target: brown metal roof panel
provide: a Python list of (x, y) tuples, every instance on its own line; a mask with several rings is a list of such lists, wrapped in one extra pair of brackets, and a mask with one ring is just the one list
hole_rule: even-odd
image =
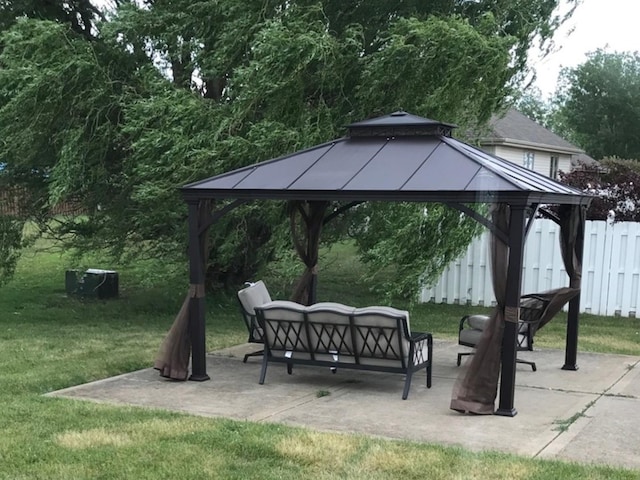
[(555, 193), (565, 193), (574, 194), (580, 192), (536, 172), (499, 157), (487, 153), (458, 140), (447, 138), (443, 140), (453, 148), (463, 152), (467, 156), (480, 164), (485, 166), (523, 190), (543, 191), (547, 191)]
[(344, 142), (338, 143), (294, 182), (287, 188), (295, 190), (340, 190), (370, 161), (387, 142), (385, 138), (373, 138), (351, 139)]
[(316, 162), (332, 149), (336, 143), (332, 143), (321, 147), (303, 151), (280, 160), (276, 162), (268, 162), (256, 165), (255, 169), (239, 183), (234, 187), (238, 189), (284, 189), (293, 183), (311, 167)]
[(490, 170), (482, 167), (466, 186), (465, 190), (468, 191), (494, 192), (519, 190), (512, 184)]
[(579, 192), (566, 185), (560, 183), (537, 172), (525, 168), (503, 159), (486, 154), (483, 160), (488, 166), (521, 183), (525, 189), (558, 193), (565, 193), (574, 194)]
[(428, 159), (408, 180), (402, 187), (402, 191), (447, 191), (464, 190), (467, 185), (480, 169), (480, 165), (470, 161), (465, 155), (443, 143), (441, 143), (434, 151)]
[(344, 189), (355, 190), (399, 190), (413, 174), (426, 160), (440, 143), (439, 138), (435, 137), (426, 138), (414, 137), (400, 137), (398, 138), (390, 139), (371, 161), (353, 177), (351, 181), (345, 185)]
[(186, 185), (182, 188), (195, 189), (231, 189), (251, 173), (255, 168), (246, 168), (210, 178), (193, 184)]

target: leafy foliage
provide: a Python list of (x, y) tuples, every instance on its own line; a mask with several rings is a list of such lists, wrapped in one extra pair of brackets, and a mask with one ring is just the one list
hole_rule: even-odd
[(0, 285), (6, 282), (14, 273), (21, 249), (23, 245), (22, 238), (22, 234), (25, 223), (6, 215), (0, 215)]
[(368, 280), (379, 289), (391, 296), (413, 298), (417, 292), (416, 285), (429, 285), (436, 280), (447, 265), (463, 253), (472, 239), (480, 230), (479, 224), (457, 211), (444, 205), (436, 204), (392, 203), (364, 204), (358, 210), (360, 230), (355, 237), (363, 261), (368, 265), (370, 273)]
[(557, 125), (567, 137), (586, 150), (588, 154), (597, 159), (612, 157), (640, 159), (640, 135), (637, 126), (640, 121), (640, 55), (636, 53), (609, 53), (599, 50), (590, 54), (586, 62), (572, 69), (564, 70), (562, 74), (563, 82), (555, 100), (559, 105)]
[(537, 123), (552, 130), (554, 129), (553, 120), (555, 109), (555, 105), (550, 102), (546, 101), (542, 98), (542, 93), (537, 87), (533, 87), (521, 92), (516, 101), (515, 106), (518, 111)]
[(615, 221), (631, 221), (636, 222), (640, 221), (640, 164), (633, 160), (606, 159), (601, 162), (601, 168), (586, 167), (574, 170), (570, 173), (560, 173), (561, 181), (594, 195), (593, 199), (587, 212), (587, 220), (605, 220), (612, 217), (611, 212)]
[(5, 0), (0, 3), (0, 31), (4, 30), (15, 23), (18, 18), (25, 17), (55, 21), (68, 25), (73, 31), (88, 38), (94, 38), (94, 29), (96, 20), (103, 17), (101, 11), (89, 0), (48, 1), (38, 0)]
[[(0, 160), (12, 185), (28, 187), (30, 209), (27, 216), (65, 242), (65, 246), (83, 251), (105, 249), (114, 255), (153, 256), (171, 263), (181, 260), (185, 250), (185, 208), (177, 189), (183, 184), (338, 137), (344, 123), (400, 109), (466, 126), (486, 121), (523, 77), (528, 47), (535, 41), (548, 42), (562, 19), (555, 14), (557, 0), (452, 2), (448, 0), (393, 2), (388, 0), (329, 2), (307, 0), (250, 2), (238, 0), (117, 0), (117, 9), (104, 19), (88, 0), (63, 3), (64, 13), (28, 9), (28, 0), (2, 2), (8, 14), (0, 45)], [(282, 204), (246, 205), (216, 224), (212, 232), (215, 247), (208, 275), (210, 282), (236, 285), (281, 251), (287, 229)], [(50, 220), (50, 206), (69, 199), (80, 204), (87, 215)], [(399, 206), (398, 215), (416, 216), (403, 222), (419, 229), (424, 221), (421, 211)], [(442, 243), (426, 242), (419, 247), (438, 259), (451, 255)], [(363, 254), (374, 257), (367, 249), (379, 249), (389, 261), (390, 248), (373, 244), (372, 238), (362, 242)], [(411, 275), (404, 266), (405, 278), (418, 279), (425, 265), (413, 261)], [(444, 222), (464, 233), (466, 227), (443, 215)], [(406, 229), (406, 248), (418, 249)], [(394, 229), (385, 228), (377, 236), (394, 235)], [(434, 207), (429, 221), (441, 213)]]

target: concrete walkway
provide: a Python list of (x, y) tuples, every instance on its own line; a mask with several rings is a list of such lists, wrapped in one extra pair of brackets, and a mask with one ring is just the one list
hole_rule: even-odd
[(454, 381), (462, 368), (455, 365), (456, 354), (460, 347), (450, 342), (436, 341), (434, 347), (434, 372), (432, 389), (426, 389), (422, 372), (415, 376), (408, 400), (400, 400), (404, 379), (402, 375), (363, 372), (343, 369), (332, 375), (329, 369), (295, 366), (292, 375), (287, 375), (285, 365), (273, 364), (268, 367), (265, 385), (258, 385), (261, 358), (251, 358), (246, 365), (241, 362), (244, 352), (256, 349), (256, 345), (242, 345), (208, 355), (208, 370), (211, 380), (206, 382), (176, 382), (162, 379), (154, 369), (147, 369), (55, 392), (50, 395), (112, 403), (160, 408), (200, 415), (263, 422), (276, 422), (327, 431), (356, 433), (424, 442), (455, 445), (474, 450), (497, 450), (532, 457), (551, 458), (640, 469), (640, 357), (579, 353), (577, 372), (560, 370), (565, 352), (557, 350), (542, 350), (520, 354), (521, 358), (535, 360), (539, 370), (533, 373), (527, 365), (518, 365), (515, 405), (519, 413), (514, 417), (460, 415), (448, 408)]

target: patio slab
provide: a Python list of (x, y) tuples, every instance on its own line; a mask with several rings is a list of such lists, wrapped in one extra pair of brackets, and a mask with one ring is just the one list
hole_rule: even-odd
[[(146, 369), (54, 392), (48, 395), (118, 404), (159, 408), (199, 415), (263, 422), (274, 422), (326, 431), (353, 433), (459, 446), (474, 450), (495, 450), (528, 456), (607, 464), (640, 469), (640, 387), (640, 357), (579, 353), (579, 371), (562, 371), (564, 352), (557, 350), (538, 350), (522, 357), (536, 361), (539, 370), (533, 373), (528, 365), (518, 365), (515, 405), (519, 413), (514, 417), (460, 415), (448, 408), (454, 382), (462, 368), (454, 364), (459, 347), (452, 342), (436, 341), (434, 345), (434, 367), (432, 389), (426, 389), (424, 373), (415, 374), (408, 400), (401, 400), (404, 377), (399, 375), (341, 369), (334, 375), (325, 368), (295, 366), (290, 376), (282, 364), (269, 365), (265, 385), (258, 385), (261, 358), (253, 358), (242, 364), (243, 353), (256, 349), (256, 345), (242, 345), (210, 354), (207, 358), (207, 368), (212, 380), (205, 382), (176, 382), (161, 378), (154, 369)], [(559, 426), (573, 418), (574, 422), (562, 431)]]

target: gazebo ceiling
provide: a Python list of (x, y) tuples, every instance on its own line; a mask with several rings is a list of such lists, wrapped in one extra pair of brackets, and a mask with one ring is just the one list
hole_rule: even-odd
[(453, 125), (420, 117), (403, 112), (396, 112), (385, 116), (348, 125), (348, 136), (282, 157), (249, 166), (187, 185), (182, 190), (185, 199), (227, 198), (326, 200), (375, 200), (461, 202), (491, 202), (502, 201), (513, 204), (545, 203), (568, 204), (587, 204), (590, 197), (581, 192), (528, 169), (491, 155), (450, 136)]

